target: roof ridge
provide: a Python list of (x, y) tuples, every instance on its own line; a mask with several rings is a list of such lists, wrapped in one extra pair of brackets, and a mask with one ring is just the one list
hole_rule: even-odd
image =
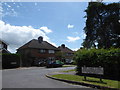
[(29, 47), (30, 42), (31, 42), (35, 39), (33, 39), (29, 41), (25, 44), (23, 45), (18, 49), (20, 49), (25, 46), (28, 47)]
[(66, 48), (70, 50), (70, 51), (74, 51), (70, 49), (71, 48), (65, 47)]
[(63, 48), (60, 46), (59, 49), (60, 47), (61, 51), (66, 52), (70, 53), (69, 52), (73, 53), (75, 52), (71, 49), (67, 47)]
[(4, 50), (8, 52), (8, 53), (12, 53), (11, 52), (4, 48), (1, 50)]
[(59, 48), (55, 46), (50, 43), (48, 43), (46, 40), (46, 42), (51, 45), (55, 48), (59, 50), (61, 50)]
[(47, 41), (43, 41), (46, 42), (50, 45), (58, 49), (58, 48), (50, 43), (47, 42)]
[(60, 49), (50, 43), (46, 41), (44, 41), (40, 43), (37, 41), (39, 40), (33, 39), (32, 40), (20, 47), (19, 49), (30, 48), (39, 48), (43, 49), (43, 48), (47, 49), (60, 50)]

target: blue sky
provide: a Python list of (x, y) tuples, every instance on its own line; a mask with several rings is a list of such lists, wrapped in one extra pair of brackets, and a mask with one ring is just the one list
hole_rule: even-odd
[(45, 2), (6, 2), (2, 3), (2, 15), (1, 26), (3, 26), (2, 30), (4, 29), (6, 30), (2, 31), (3, 35), (2, 37), (5, 41), (9, 43), (9, 49), (11, 52), (15, 52), (15, 50), (32, 39), (36, 38), (37, 40), (38, 36), (43, 36), (45, 40), (51, 43), (56, 46), (61, 46), (59, 45), (64, 44), (70, 48), (74, 50), (76, 50), (80, 48), (84, 38), (85, 38), (85, 33), (84, 35), (83, 29), (85, 26), (85, 18), (82, 17), (84, 17), (86, 13), (84, 11), (87, 7), (88, 6), (88, 2)]

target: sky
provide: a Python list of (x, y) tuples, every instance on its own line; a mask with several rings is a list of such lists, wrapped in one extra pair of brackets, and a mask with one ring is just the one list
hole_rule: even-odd
[(13, 53), (15, 53), (18, 48), (23, 45), (29, 41), (33, 39), (37, 39), (39, 36), (43, 36), (43, 40), (47, 41), (57, 47), (61, 45), (62, 44), (64, 44), (69, 48), (73, 50), (77, 50), (80, 48), (84, 38), (86, 36), (83, 30), (85, 26), (85, 24), (86, 18), (82, 18), (87, 14), (83, 11), (87, 8), (88, 4), (88, 2), (3, 2), (1, 3), (0, 4), (0, 38), (9, 44), (8, 46), (8, 50)]

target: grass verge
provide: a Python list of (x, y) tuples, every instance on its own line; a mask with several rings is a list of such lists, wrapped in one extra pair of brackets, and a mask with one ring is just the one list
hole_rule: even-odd
[(119, 88), (120, 90), (120, 81), (110, 80), (106, 79), (102, 79), (103, 81), (103, 83), (99, 82), (100, 81), (99, 78), (87, 77), (87, 81), (82, 80), (85, 78), (82, 76), (73, 75), (65, 74), (58, 74), (56, 75), (50, 75), (53, 77), (60, 79), (68, 80), (73, 81), (81, 82), (90, 84), (102, 86), (114, 88)]
[(75, 67), (77, 65), (64, 65), (61, 67)]
[(61, 71), (62, 72), (67, 72), (65, 73), (75, 71), (75, 69), (69, 69), (71, 70)]

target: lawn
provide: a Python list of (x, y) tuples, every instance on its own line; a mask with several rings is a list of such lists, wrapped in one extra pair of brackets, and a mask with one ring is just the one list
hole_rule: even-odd
[(69, 69), (71, 70), (61, 71), (62, 72), (71, 72), (76, 70), (74, 69)]
[(64, 65), (61, 67), (75, 67), (77, 65)]
[(86, 79), (90, 81), (85, 81), (83, 80), (84, 78), (85, 77), (76, 75), (62, 74), (58, 74), (56, 75), (50, 75), (53, 77), (61, 79), (69, 80), (74, 81), (87, 83), (96, 85), (109, 87), (116, 88), (120, 88), (120, 81), (110, 80), (106, 79), (102, 79), (103, 83), (99, 82), (101, 80), (99, 78), (87, 77), (88, 78)]

